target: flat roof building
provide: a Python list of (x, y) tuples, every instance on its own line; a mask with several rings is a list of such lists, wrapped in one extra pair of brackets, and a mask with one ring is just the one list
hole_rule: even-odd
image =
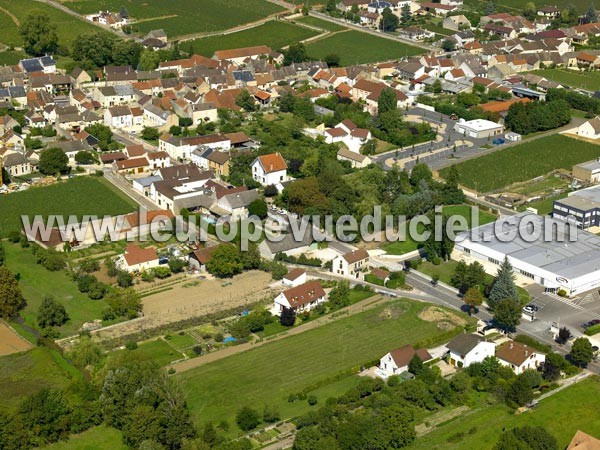
[(553, 206), (552, 216), (557, 219), (562, 220), (574, 220), (579, 228), (587, 229), (592, 227), (596, 227), (600, 226), (600, 185), (572, 192), (566, 198), (554, 201)]
[(485, 138), (499, 135), (504, 132), (504, 127), (497, 123), (483, 119), (478, 119), (467, 121), (460, 119), (455, 125), (454, 130), (455, 131), (462, 134), (466, 137), (477, 138)]
[(584, 182), (597, 183), (600, 181), (600, 157), (598, 159), (575, 165), (572, 171), (574, 177)]
[(600, 237), (586, 231), (578, 229), (574, 224), (525, 212), (478, 227), (457, 236), (453, 258), (478, 261), (483, 264), (487, 272), (494, 274), (506, 256), (513, 267), (518, 281), (539, 284), (549, 292), (564, 290), (569, 296), (600, 287)]

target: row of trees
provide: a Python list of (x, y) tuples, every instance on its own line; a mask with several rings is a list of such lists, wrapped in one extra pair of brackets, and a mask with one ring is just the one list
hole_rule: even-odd
[(532, 102), (526, 103), (518, 102), (511, 105), (505, 119), (505, 123), (508, 128), (517, 133), (526, 135), (531, 133), (553, 129), (560, 127), (569, 123), (571, 119), (570, 107), (567, 101), (559, 99), (545, 102)]

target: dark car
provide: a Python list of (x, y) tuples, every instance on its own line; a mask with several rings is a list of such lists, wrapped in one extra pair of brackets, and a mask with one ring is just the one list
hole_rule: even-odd
[(168, 260), (169, 261), (167, 257), (160, 257), (159, 260), (159, 264), (161, 265), (168, 264)]

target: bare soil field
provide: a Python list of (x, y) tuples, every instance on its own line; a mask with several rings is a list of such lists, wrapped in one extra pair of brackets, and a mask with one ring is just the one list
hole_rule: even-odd
[(193, 283), (194, 278), (190, 278), (188, 283), (180, 283), (164, 291), (142, 298), (144, 317), (105, 328), (93, 333), (102, 340), (110, 339), (134, 333), (144, 329), (153, 328), (192, 317), (205, 315), (218, 311), (256, 302), (265, 298), (273, 298), (274, 292), (268, 287), (272, 280), (270, 274), (260, 271), (250, 271), (229, 279), (210, 279), (202, 280), (197, 284)]
[(0, 322), (0, 356), (4, 356), (29, 350), (34, 347), (30, 343), (16, 333), (13, 329), (3, 322)]

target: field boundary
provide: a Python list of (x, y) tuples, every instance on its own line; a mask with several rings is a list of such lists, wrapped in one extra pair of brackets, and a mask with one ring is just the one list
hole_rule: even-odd
[(17, 17), (8, 10), (2, 7), (0, 7), (0, 11), (4, 13), (11, 18), (11, 19), (18, 28), (20, 26), (20, 22)]

